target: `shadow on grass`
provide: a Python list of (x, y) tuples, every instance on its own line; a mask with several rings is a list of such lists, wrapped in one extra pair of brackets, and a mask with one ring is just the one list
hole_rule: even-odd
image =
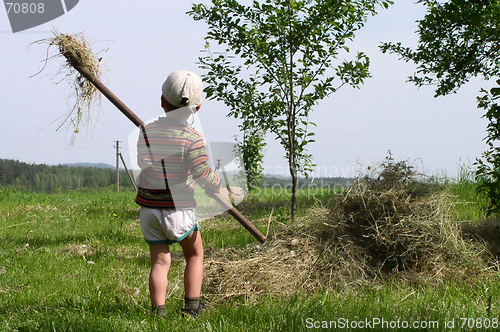
[(500, 219), (489, 219), (476, 222), (465, 223), (462, 227), (462, 230), (464, 237), (471, 237), (475, 240), (477, 240), (485, 244), (492, 256), (499, 260), (500, 256)]

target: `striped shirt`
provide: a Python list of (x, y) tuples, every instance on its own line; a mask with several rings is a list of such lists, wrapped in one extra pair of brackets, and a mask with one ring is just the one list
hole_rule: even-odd
[[(196, 201), (194, 197), (194, 181), (201, 185), (214, 188), (218, 188), (221, 184), (219, 177), (209, 166), (208, 159), (202, 135), (195, 130), (187, 127), (187, 122), (167, 117), (162, 117), (153, 123), (146, 125), (145, 130), (140, 133), (137, 145), (137, 158), (141, 171), (136, 199), (136, 203), (145, 207), (163, 209), (187, 209), (196, 207)], [(147, 139), (149, 147), (145, 144)]]

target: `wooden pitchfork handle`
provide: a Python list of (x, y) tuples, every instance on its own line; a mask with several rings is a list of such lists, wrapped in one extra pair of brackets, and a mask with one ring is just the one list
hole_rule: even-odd
[[(145, 125), (143, 121), (131, 110), (113, 93), (98, 79), (88, 70), (83, 66), (76, 64), (72, 64), (72, 66), (97, 88), (101, 93), (125, 115), (129, 119), (138, 127), (140, 127), (144, 132)], [(234, 207), (229, 203), (219, 194), (219, 193), (215, 193), (211, 197), (214, 199), (226, 210), (261, 243), (266, 242), (266, 237), (246, 218)]]

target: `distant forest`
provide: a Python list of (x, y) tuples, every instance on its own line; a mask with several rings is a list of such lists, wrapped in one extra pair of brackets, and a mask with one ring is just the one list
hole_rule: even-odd
[[(112, 168), (103, 168), (101, 164), (78, 166), (73, 165), (71, 166), (64, 165), (50, 166), (43, 164), (30, 164), (14, 160), (0, 159), (0, 189), (5, 188), (13, 188), (24, 191), (31, 191), (48, 193), (65, 191), (70, 190), (78, 190), (88, 188), (92, 189), (112, 187), (116, 186), (116, 169)], [(299, 189), (324, 188), (333, 189), (337, 187), (343, 187), (350, 186), (354, 179), (337, 177), (335, 178), (321, 178), (311, 179), (299, 178)], [(263, 178), (259, 184), (260, 188), (268, 188), (273, 189), (291, 186), (290, 178), (268, 175)], [(120, 188), (134, 188), (126, 172), (122, 169), (120, 172)]]
[[(14, 160), (0, 159), (0, 188), (14, 188), (19, 190), (28, 191), (43, 192), (47, 193), (70, 190), (77, 190), (87, 188), (104, 188), (116, 185), (116, 169), (110, 168), (84, 167), (83, 166), (73, 167), (62, 165), (54, 166), (50, 166), (43, 164), (30, 164)], [(120, 188), (133, 188), (132, 184), (126, 172), (121, 170), (120, 175)]]

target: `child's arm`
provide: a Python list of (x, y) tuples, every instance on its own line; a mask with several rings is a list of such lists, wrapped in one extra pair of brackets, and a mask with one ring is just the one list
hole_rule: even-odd
[(202, 138), (199, 138), (190, 145), (188, 152), (188, 161), (190, 170), (194, 180), (204, 188), (212, 188), (216, 192), (220, 191), (221, 181), (219, 177), (216, 172), (211, 169), (208, 162), (208, 156), (206, 152), (205, 146)]

